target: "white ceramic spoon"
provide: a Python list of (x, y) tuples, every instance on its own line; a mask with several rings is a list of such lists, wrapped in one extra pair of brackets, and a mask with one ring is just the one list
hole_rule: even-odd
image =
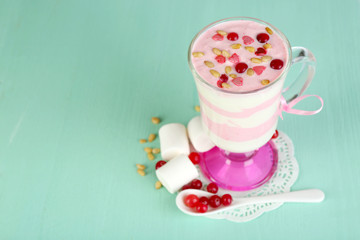
[(183, 212), (190, 215), (197, 216), (203, 216), (213, 214), (227, 210), (233, 209), (242, 206), (252, 204), (264, 203), (275, 202), (300, 202), (307, 203), (322, 202), (325, 196), (324, 192), (318, 189), (312, 189), (296, 191), (277, 194), (273, 195), (269, 195), (257, 197), (237, 198), (233, 198), (231, 205), (227, 206), (222, 205), (218, 208), (213, 208), (209, 207), (208, 211), (205, 213), (198, 213), (194, 209), (187, 207), (184, 203), (184, 199), (187, 195), (194, 194), (200, 197), (204, 196), (209, 197), (215, 194), (213, 194), (205, 191), (192, 189), (188, 189), (180, 192), (176, 198), (176, 204), (179, 209)]

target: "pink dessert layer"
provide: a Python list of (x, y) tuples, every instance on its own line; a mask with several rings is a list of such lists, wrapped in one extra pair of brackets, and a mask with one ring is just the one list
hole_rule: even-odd
[(286, 66), (288, 55), (287, 45), (284, 41), (275, 31), (260, 23), (247, 20), (235, 20), (221, 23), (210, 28), (200, 35), (193, 44), (191, 60), (196, 71), (202, 78), (211, 84), (219, 88), (224, 88), (230, 91), (237, 92), (246, 92), (260, 89), (277, 79), (282, 73)]

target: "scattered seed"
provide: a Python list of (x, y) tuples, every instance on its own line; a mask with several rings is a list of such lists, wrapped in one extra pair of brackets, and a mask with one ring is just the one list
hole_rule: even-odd
[(197, 105), (194, 107), (195, 111), (200, 112), (200, 106)]
[(214, 77), (219, 78), (220, 77), (220, 73), (215, 70), (211, 69), (210, 72)]
[(212, 62), (208, 61), (204, 61), (204, 63), (207, 67), (212, 68), (214, 67), (214, 64)]
[(155, 159), (154, 155), (152, 153), (148, 153), (147, 155), (148, 159), (152, 161), (153, 160)]
[(146, 153), (151, 153), (152, 152), (152, 148), (148, 147), (145, 147), (144, 150)]
[(255, 52), (255, 48), (250, 46), (246, 46), (245, 49), (250, 52), (254, 53)]
[(262, 62), (262, 60), (258, 58), (251, 58), (251, 61), (254, 63), (258, 64)]
[(145, 139), (141, 139), (138, 141), (142, 144), (146, 143), (148, 141)]
[(261, 83), (263, 85), (267, 85), (271, 82), (269, 80), (265, 79), (266, 80), (262, 80)]
[(221, 55), (222, 52), (218, 49), (217, 48), (213, 48), (212, 50), (214, 54), (219, 55)]
[(144, 170), (146, 168), (145, 165), (140, 164), (136, 164), (136, 167), (141, 170)]
[(230, 85), (227, 83), (222, 83), (222, 87), (225, 88), (230, 88)]
[(230, 74), (229, 76), (233, 78), (236, 78), (238, 76), (235, 74)]
[(273, 31), (268, 27), (265, 28), (267, 32), (271, 35), (273, 34)]
[(266, 62), (271, 60), (273, 58), (270, 56), (264, 56), (262, 57), (261, 58), (262, 62)]
[(247, 75), (250, 76), (254, 75), (254, 70), (251, 68), (250, 67), (247, 71)]
[(152, 153), (155, 154), (156, 154), (160, 153), (160, 149), (158, 148), (154, 148), (153, 150), (152, 148)]
[(263, 45), (263, 48), (267, 49), (272, 48), (271, 44), (267, 43)]
[(139, 175), (144, 176), (146, 175), (144, 170), (138, 169), (137, 171)]
[(160, 119), (157, 117), (152, 117), (152, 119), (151, 120), (153, 124), (159, 124), (160, 123)]
[(194, 52), (191, 54), (195, 57), (203, 57), (204, 55), (204, 53), (202, 52)]
[(148, 141), (151, 142), (155, 140), (156, 136), (155, 134), (150, 134), (148, 138)]
[(230, 66), (226, 66), (225, 69), (225, 73), (227, 73), (227, 74), (231, 72), (231, 70), (232, 70)]
[(158, 189), (160, 189), (162, 186), (161, 182), (159, 181), (158, 180), (155, 184), (155, 188)]
[(223, 50), (222, 53), (223, 56), (226, 57), (230, 57), (231, 55), (225, 50)]
[(238, 49), (243, 45), (239, 44), (233, 44), (232, 43), (231, 48), (236, 49)]
[(217, 33), (223, 36), (227, 35), (227, 33), (225, 31), (219, 30), (218, 29)]

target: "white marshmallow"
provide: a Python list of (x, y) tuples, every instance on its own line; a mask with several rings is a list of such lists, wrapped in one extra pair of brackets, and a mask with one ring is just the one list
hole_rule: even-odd
[(187, 126), (188, 134), (191, 142), (195, 149), (199, 152), (205, 152), (213, 148), (215, 145), (210, 139), (206, 132), (204, 131), (200, 115), (190, 120)]
[(181, 154), (167, 162), (166, 164), (156, 170), (156, 174), (158, 179), (167, 190), (171, 193), (173, 193), (177, 191), (183, 186), (199, 176), (199, 174), (196, 168), (187, 155)]
[(167, 124), (161, 127), (159, 131), (160, 145), (162, 158), (165, 160), (169, 160), (179, 155), (179, 154), (183, 154), (187, 155), (191, 152), (190, 151), (189, 143), (185, 126), (181, 124), (177, 123), (170, 123), (172, 124)]

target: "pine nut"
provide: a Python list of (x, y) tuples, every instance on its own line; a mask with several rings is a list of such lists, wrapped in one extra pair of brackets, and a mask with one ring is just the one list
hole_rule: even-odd
[(238, 76), (235, 74), (230, 74), (229, 76), (233, 78), (236, 78)]
[(232, 43), (231, 48), (236, 49), (238, 49), (243, 45), (239, 44), (233, 44)]
[(146, 143), (148, 141), (145, 139), (141, 139), (138, 141), (142, 144)]
[(222, 83), (222, 87), (227, 88), (227, 89), (231, 87), (230, 86), (228, 83)]
[(162, 186), (161, 182), (159, 181), (158, 180), (155, 184), (155, 188), (158, 189), (160, 189)]
[(152, 119), (151, 120), (153, 124), (159, 124), (160, 123), (160, 119), (157, 117), (152, 117)]
[(250, 46), (246, 46), (245, 49), (250, 52), (253, 53), (255, 52), (255, 48)]
[(221, 55), (221, 51), (219, 49), (215, 48), (212, 49), (212, 50), (214, 54), (219, 55)]
[(191, 54), (195, 57), (203, 57), (204, 55), (204, 53), (202, 52), (194, 52)]
[(157, 154), (160, 153), (160, 149), (158, 148), (153, 148), (152, 151), (153, 154)]
[(262, 80), (261, 83), (263, 85), (267, 85), (271, 82), (269, 80), (265, 79), (266, 80)]
[(262, 62), (266, 62), (271, 60), (273, 58), (270, 56), (264, 56), (262, 57), (261, 58)]
[(225, 73), (227, 73), (227, 74), (231, 72), (231, 70), (232, 70), (230, 66), (226, 66), (225, 69)]
[(144, 171), (145, 170), (138, 169), (137, 171), (139, 175), (144, 176), (146, 175)]
[(208, 61), (204, 61), (204, 63), (207, 67), (212, 68), (214, 67), (214, 64), (212, 62)]
[(136, 164), (136, 167), (141, 170), (144, 170), (146, 168), (145, 165), (140, 164)]
[(148, 141), (151, 142), (155, 140), (156, 139), (156, 135), (154, 134), (150, 134), (148, 138)]
[(254, 63), (258, 64), (262, 62), (261, 59), (257, 58), (251, 58), (251, 61)]
[(223, 50), (222, 53), (223, 56), (226, 57), (230, 57), (231, 55), (225, 50)]
[(219, 78), (220, 77), (220, 73), (215, 70), (211, 69), (210, 72), (214, 77)]
[(247, 71), (247, 75), (250, 76), (254, 75), (254, 70), (251, 68), (250, 67)]
[(263, 45), (263, 48), (267, 49), (272, 48), (271, 44), (267, 43)]
[(225, 31), (219, 30), (218, 29), (217, 33), (223, 36), (227, 35), (227, 33)]
[(155, 159), (154, 155), (152, 153), (148, 153), (147, 155), (148, 159), (152, 161), (153, 160)]
[(151, 153), (152, 152), (152, 148), (148, 147), (145, 147), (144, 150), (146, 153)]
[(267, 32), (271, 35), (273, 34), (273, 31), (268, 27), (265, 28)]

